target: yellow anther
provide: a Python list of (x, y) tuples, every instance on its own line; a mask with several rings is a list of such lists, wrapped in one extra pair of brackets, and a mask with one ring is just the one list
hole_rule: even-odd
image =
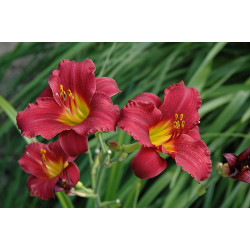
[(41, 155), (42, 154), (46, 154), (46, 150), (42, 148), (40, 150)]
[(183, 114), (180, 114), (180, 118), (178, 119), (182, 120), (183, 118)]
[(74, 98), (74, 97), (70, 89), (68, 89), (68, 93), (69, 97)]
[(45, 154), (42, 154), (42, 160), (45, 164), (46, 163), (46, 159)]
[(63, 85), (60, 85), (60, 94), (62, 97), (64, 90), (63, 89)]
[(184, 128), (185, 122), (186, 121), (182, 121), (181, 125), (182, 127), (183, 128)]
[(242, 170), (244, 171), (245, 170), (249, 169), (249, 167), (250, 166), (247, 165), (243, 166)]
[(45, 153), (46, 155), (46, 150), (42, 148), (40, 150), (41, 157), (43, 162), (45, 163), (46, 162), (46, 158)]
[(63, 97), (65, 101), (67, 97), (67, 96), (65, 91), (63, 91)]
[(177, 126), (177, 122), (175, 120), (174, 125), (175, 130)]
[(177, 123), (176, 128), (179, 129), (180, 127), (180, 122), (178, 120)]
[(177, 121), (178, 117), (178, 114), (175, 114), (175, 118)]

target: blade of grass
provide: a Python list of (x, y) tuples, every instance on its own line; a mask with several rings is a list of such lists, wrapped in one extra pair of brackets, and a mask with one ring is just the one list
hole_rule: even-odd
[(204, 74), (204, 70), (206, 71), (207, 69), (206, 68), (207, 66), (215, 57), (226, 45), (228, 43), (224, 42), (222, 43), (216, 43), (213, 47), (209, 52), (202, 63), (201, 64), (190, 80), (188, 84), (188, 86), (191, 86), (197, 88), (200, 93), (204, 86), (203, 86), (205, 82), (204, 81), (202, 85), (201, 86), (198, 80), (199, 78), (200, 80), (201, 75)]

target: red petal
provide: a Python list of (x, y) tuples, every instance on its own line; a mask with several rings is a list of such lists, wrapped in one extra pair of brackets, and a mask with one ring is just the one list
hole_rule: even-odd
[(122, 108), (120, 116), (121, 116), (119, 123), (118, 121), (118, 126), (127, 133), (133, 136), (134, 139), (137, 140), (141, 144), (148, 147), (152, 146), (152, 144), (149, 137), (149, 127), (155, 123), (159, 122), (161, 118), (162, 115), (160, 111), (155, 107), (153, 103), (134, 102), (132, 101)]
[(137, 96), (133, 99), (130, 101), (143, 102), (147, 102), (145, 103), (152, 102), (158, 109), (162, 104), (162, 103), (161, 99), (157, 96), (151, 93), (143, 93)]
[(249, 147), (241, 153), (237, 158), (237, 163), (239, 163), (243, 161), (248, 159), (249, 163), (248, 161), (248, 165), (250, 162), (250, 147)]
[(47, 86), (42, 92), (38, 98), (43, 97), (53, 97), (53, 94), (51, 89), (50, 86)]
[(228, 163), (231, 168), (235, 166), (236, 165), (237, 157), (235, 154), (231, 153), (227, 153), (223, 154), (223, 155), (226, 159)]
[(18, 162), (24, 171), (39, 178), (44, 179), (48, 179), (47, 170), (43, 165), (42, 162), (42, 160), (40, 152), (41, 148), (46, 149), (44, 150), (48, 151), (48, 146), (42, 143), (35, 142), (26, 146), (25, 151), (25, 152), (19, 160)]
[(182, 82), (172, 85), (165, 89), (165, 93), (163, 105), (159, 108), (162, 112), (163, 118), (170, 119), (174, 119), (176, 114), (183, 114), (183, 119), (185, 122), (184, 130), (187, 131), (191, 129), (196, 125), (197, 125), (200, 118), (198, 111), (201, 105), (201, 99), (198, 91), (194, 88), (187, 88), (182, 80)]
[(88, 151), (88, 139), (87, 135), (80, 135), (75, 132), (76, 131), (71, 130), (69, 131), (65, 131), (61, 133), (60, 134), (59, 138), (61, 146), (66, 154), (72, 157), (79, 155), (87, 151)]
[(167, 167), (167, 163), (166, 160), (161, 157), (154, 149), (142, 147), (131, 162), (130, 167), (133, 171), (135, 175), (139, 178), (143, 179), (147, 179), (152, 178), (158, 175)]
[(116, 129), (116, 125), (119, 118), (119, 108), (117, 105), (113, 105), (113, 104), (110, 98), (105, 93), (101, 92), (96, 92), (93, 96), (93, 97), (90, 104), (90, 113), (88, 117), (80, 124), (75, 126), (74, 129), (77, 133), (84, 135), (89, 134), (87, 133), (93, 134), (98, 131), (115, 131)]
[(118, 87), (116, 82), (113, 79), (104, 77), (98, 77), (100, 78), (96, 78), (96, 91), (105, 93), (106, 94), (110, 97), (120, 92), (121, 92)]
[(208, 178), (210, 174), (211, 170), (211, 166), (210, 153), (206, 145), (203, 141), (199, 140), (200, 141), (196, 141), (191, 137), (189, 135), (183, 134), (177, 139), (176, 144), (177, 152), (174, 157), (176, 162), (178, 166), (181, 166), (183, 170), (187, 172), (199, 182), (204, 180)]
[(230, 178), (235, 179), (236, 179), (236, 180), (248, 183), (250, 183), (250, 170), (244, 170), (246, 171), (239, 172), (239, 173), (232, 177)]
[(66, 154), (62, 148), (59, 140), (57, 140), (57, 141), (49, 143), (48, 146), (50, 151), (54, 153), (54, 155), (58, 157), (59, 156), (63, 156), (63, 162), (67, 161), (69, 162), (74, 161), (76, 157), (72, 157)]
[(36, 177), (31, 175), (27, 180), (27, 185), (31, 196), (36, 196), (40, 198), (40, 199), (47, 200), (51, 198), (55, 198), (55, 186), (57, 182), (59, 177), (58, 176), (52, 179), (45, 180), (36, 178)]
[(197, 126), (195, 127), (191, 130), (188, 132), (188, 135), (194, 139), (196, 141), (202, 140), (201, 139), (200, 132), (199, 131), (199, 127)]
[(40, 135), (46, 139), (50, 139), (55, 136), (62, 131), (70, 128), (70, 126), (57, 121), (58, 118), (62, 112), (62, 108), (55, 102), (53, 98), (38, 98), (36, 102), (32, 104), (29, 104), (27, 108), (23, 111), (22, 111), (17, 114), (17, 125), (21, 130), (23, 136), (32, 137), (36, 137), (34, 136)]
[(61, 103), (60, 96), (60, 85), (63, 85), (63, 88), (66, 93), (69, 90), (74, 94), (81, 96), (85, 100), (88, 105), (96, 89), (95, 74), (94, 76), (95, 66), (93, 61), (88, 59), (82, 62), (68, 61), (70, 60), (66, 59), (60, 62), (58, 69), (53, 71), (49, 79), (49, 84), (53, 92), (53, 96), (59, 105)]
[(70, 187), (74, 187), (76, 185), (80, 178), (80, 173), (79, 169), (75, 163), (73, 162), (69, 163), (69, 166), (65, 169), (64, 170), (62, 174), (62, 178), (66, 180), (68, 186), (69, 185)]

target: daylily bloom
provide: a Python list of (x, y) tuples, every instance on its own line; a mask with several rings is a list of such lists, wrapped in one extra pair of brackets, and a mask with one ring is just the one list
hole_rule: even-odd
[(22, 167), (24, 171), (30, 174), (29, 178), (27, 180), (27, 185), (31, 196), (36, 196), (43, 200), (47, 200), (55, 197), (55, 193), (63, 190), (66, 194), (70, 194), (71, 190), (77, 183), (80, 177), (80, 173), (77, 165), (73, 162), (74, 158), (67, 156), (61, 147), (59, 141), (46, 144), (34, 142), (26, 146), (25, 152), (19, 160), (18, 163)]
[(78, 62), (66, 60), (62, 60), (59, 65), (58, 69), (53, 71), (49, 79), (49, 84), (33, 104), (29, 104), (27, 108), (23, 111), (18, 113), (17, 118), (17, 126), (22, 130), (22, 135), (31, 138), (40, 135), (46, 139), (51, 139), (59, 133), (59, 141), (64, 151), (71, 156), (76, 156), (88, 150), (88, 134), (93, 134), (99, 131), (115, 131), (117, 121), (119, 118), (119, 109), (117, 105), (113, 105), (110, 97), (114, 95), (120, 91), (116, 83), (113, 79), (102, 77), (96, 78), (94, 74), (95, 66), (92, 60), (88, 59), (82, 62)]
[(156, 95), (149, 93), (142, 93), (129, 102), (121, 111), (121, 117), (118, 126), (133, 137), (142, 147), (132, 161), (130, 166), (136, 176), (142, 179), (146, 179), (154, 177), (158, 175), (166, 168), (167, 164), (166, 160), (159, 155), (159, 152), (170, 155), (182, 169), (190, 174), (199, 182), (208, 178), (211, 171), (211, 166), (210, 153), (206, 145), (201, 139), (198, 126), (200, 117), (198, 110), (201, 105), (201, 99), (198, 91), (194, 88), (187, 88), (183, 81), (172, 85), (165, 90), (165, 94), (163, 103)]
[(218, 166), (219, 169), (222, 174), (227, 177), (240, 181), (248, 183), (250, 183), (250, 147), (249, 147), (245, 150), (238, 156), (232, 153), (227, 153), (223, 154), (226, 159), (228, 163), (222, 164)]

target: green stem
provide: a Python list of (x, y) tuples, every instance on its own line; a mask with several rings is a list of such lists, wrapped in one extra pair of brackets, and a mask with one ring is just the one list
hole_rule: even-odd
[(120, 204), (120, 200), (118, 199), (111, 201), (106, 201), (101, 203), (101, 206), (104, 207), (116, 204)]
[(96, 132), (96, 134), (95, 135), (98, 140), (100, 144), (103, 155), (105, 155), (107, 150), (106, 151), (106, 147), (102, 139), (101, 133), (100, 132)]
[(98, 175), (96, 186), (95, 193), (97, 196), (95, 200), (96, 200), (96, 205), (99, 209), (101, 207), (101, 203), (100, 196), (99, 191), (100, 193), (101, 180), (103, 175), (104, 165), (105, 164), (101, 164), (100, 169)]
[(69, 197), (63, 192), (57, 192), (56, 195), (60, 202), (63, 208), (74, 208), (74, 207)]
[(95, 190), (96, 186), (96, 179), (95, 177), (97, 168), (99, 164), (99, 155), (96, 155), (95, 158), (93, 165), (91, 167), (91, 185), (93, 190)]
[(91, 151), (90, 148), (87, 152), (89, 159), (90, 165), (93, 165), (93, 160)]
[(105, 159), (107, 155), (107, 150), (105, 144), (102, 139), (101, 133), (99, 132), (98, 131), (95, 135), (98, 140), (101, 147), (100, 160), (100, 167), (98, 175), (96, 184), (95, 193), (97, 195), (96, 200), (96, 205), (99, 209), (101, 207), (101, 203), (100, 196), (99, 191), (100, 193), (101, 179), (102, 181), (103, 172), (105, 165)]
[(95, 179), (96, 169), (98, 165), (99, 162), (98, 157), (99, 159), (98, 155), (96, 156), (94, 162), (93, 159), (92, 154), (90, 148), (87, 153), (89, 158), (90, 167), (91, 169), (90, 173), (91, 181), (91, 186), (94, 191), (95, 187)]

